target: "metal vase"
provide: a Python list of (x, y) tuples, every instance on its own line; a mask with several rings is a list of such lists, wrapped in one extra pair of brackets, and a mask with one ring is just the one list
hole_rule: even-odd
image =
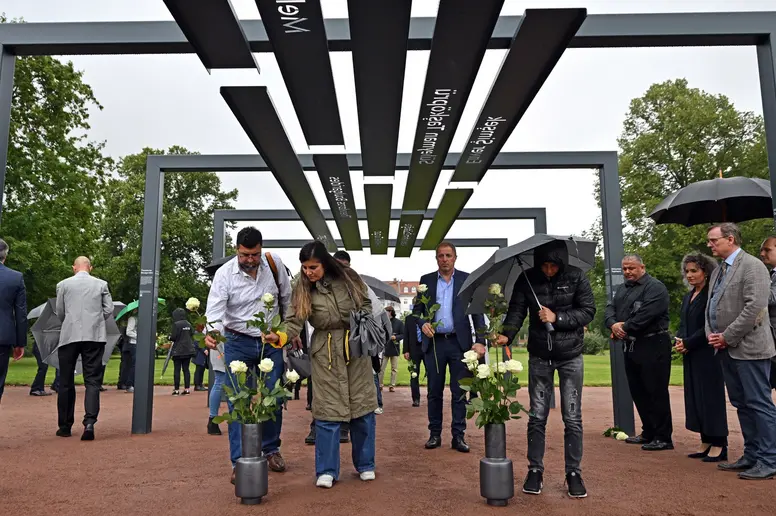
[(493, 506), (507, 506), (508, 502), (514, 495), (514, 477), (512, 461), (506, 457), (506, 433), (504, 424), (487, 424), (485, 428), (485, 457), (480, 460), (480, 484), (481, 496), (486, 498), (487, 504)]
[(242, 424), (241, 428), (242, 432), (241, 439), (242, 453), (240, 458), (236, 461), (235, 495), (240, 498), (242, 504), (253, 505), (261, 503), (262, 499), (268, 492), (268, 466), (266, 458), (262, 456), (261, 445), (261, 424)]

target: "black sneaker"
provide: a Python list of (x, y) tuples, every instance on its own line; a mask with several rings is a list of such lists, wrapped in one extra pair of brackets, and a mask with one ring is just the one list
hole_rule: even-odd
[(579, 473), (575, 472), (571, 472), (566, 474), (566, 480), (568, 488), (568, 493), (570, 497), (575, 498), (584, 498), (588, 495), (583, 481)]
[(543, 474), (541, 471), (534, 469), (530, 469), (524, 483), (523, 488), (523, 492), (528, 494), (537, 495), (541, 494), (543, 486)]
[(315, 429), (311, 429), (308, 435), (305, 439), (305, 444), (310, 445), (314, 445), (316, 440), (316, 433)]
[(219, 425), (213, 422), (213, 418), (209, 418), (207, 428), (209, 436), (210, 435), (222, 435)]

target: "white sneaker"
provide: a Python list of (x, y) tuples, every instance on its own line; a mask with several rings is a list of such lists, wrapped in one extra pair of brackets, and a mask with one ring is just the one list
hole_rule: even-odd
[(384, 414), (383, 413), (383, 408), (379, 407), (373, 412), (378, 415)]
[(370, 481), (375, 480), (375, 472), (373, 471), (365, 471), (360, 473), (360, 479), (363, 481)]
[(317, 478), (316, 487), (328, 488), (333, 488), (334, 479), (333, 475), (323, 474)]

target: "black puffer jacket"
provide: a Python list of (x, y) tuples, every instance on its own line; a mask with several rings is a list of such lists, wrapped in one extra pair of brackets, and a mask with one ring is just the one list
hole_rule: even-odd
[(173, 316), (172, 334), (170, 338), (172, 342), (171, 357), (194, 357), (197, 353), (197, 347), (192, 335), (192, 326), (186, 318), (186, 312), (183, 308), (178, 308), (173, 311), (172, 318)]
[[(511, 329), (505, 333), (511, 342), (521, 326), (527, 314), (530, 314), (528, 345), (529, 354), (546, 360), (568, 360), (581, 354), (583, 350), (584, 327), (592, 321), (596, 311), (592, 289), (584, 273), (578, 268), (567, 265), (568, 256), (564, 242), (553, 242), (536, 250), (534, 262), (535, 266), (519, 277), (514, 287), (507, 316), (504, 324)], [(531, 283), (542, 306), (547, 307), (556, 314), (555, 331), (549, 335), (538, 315), (539, 308), (527, 282)], [(541, 263), (552, 262), (560, 267), (556, 275), (548, 279), (541, 270)]]

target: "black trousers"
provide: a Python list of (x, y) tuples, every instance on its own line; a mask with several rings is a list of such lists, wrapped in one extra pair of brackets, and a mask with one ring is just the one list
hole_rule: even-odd
[(202, 387), (204, 382), (204, 376), (207, 369), (207, 365), (196, 365), (195, 368), (194, 379), (194, 383), (193, 381), (195, 387)]
[(45, 390), (45, 381), (49, 366), (43, 360), (36, 342), (33, 346), (33, 354), (37, 363), (37, 370), (36, 375), (31, 385), (30, 392), (43, 391)]
[(119, 384), (125, 388), (134, 387), (135, 369), (137, 349), (137, 345), (135, 344), (126, 343), (123, 347), (122, 352), (122, 361), (123, 369), (121, 370)]
[(307, 378), (307, 404), (311, 406), (313, 394), (313, 388), (312, 377)]
[(421, 370), (421, 365), (424, 364), (422, 355), (418, 355), (420, 356), (411, 357), (412, 364), (414, 365), (417, 376), (413, 378), (410, 378), (411, 394), (413, 402), (420, 402), (421, 398), (420, 386)]
[(179, 390), (180, 386), (181, 369), (183, 372), (185, 389), (190, 389), (190, 365), (191, 357), (173, 357), (174, 367), (174, 386), (175, 390)]
[(58, 424), (60, 428), (70, 430), (74, 422), (74, 416), (76, 396), (74, 372), (77, 360), (80, 355), (82, 361), (84, 381), (86, 392), (84, 403), (85, 408), (84, 425), (97, 423), (100, 406), (100, 381), (102, 373), (102, 358), (105, 346), (105, 342), (75, 342), (59, 347), (58, 353), (60, 368), (60, 383), (57, 402), (58, 412)]
[(0, 347), (0, 401), (2, 398), (9, 364), (13, 349), (9, 346)]
[(671, 343), (670, 336), (666, 333), (639, 339), (634, 342), (625, 341), (625, 369), (631, 394), (635, 405), (642, 422), (642, 435), (645, 439), (652, 440), (656, 439), (666, 442), (672, 442), (672, 422), (669, 392), (669, 384), (671, 369)]

